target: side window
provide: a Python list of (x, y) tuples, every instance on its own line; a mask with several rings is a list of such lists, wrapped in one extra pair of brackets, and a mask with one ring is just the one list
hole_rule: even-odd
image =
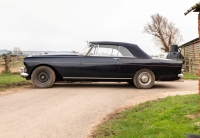
[(103, 46), (99, 46), (97, 51), (96, 55), (101, 56), (117, 56), (118, 50), (118, 45), (117, 47), (115, 46), (106, 46), (108, 47)]
[(105, 45), (95, 45), (91, 51), (90, 51), (89, 55), (92, 56), (117, 56), (119, 52), (118, 53), (119, 46)]
[(104, 45), (95, 45), (92, 49), (89, 54), (89, 56), (108, 56), (123, 57), (134, 57), (130, 52), (129, 50), (122, 46), (105, 45)]

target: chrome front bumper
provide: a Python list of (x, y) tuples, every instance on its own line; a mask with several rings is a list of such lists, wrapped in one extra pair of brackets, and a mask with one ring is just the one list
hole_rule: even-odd
[(26, 69), (23, 67), (20, 68), (21, 72), (20, 70), (20, 76), (25, 78), (28, 77), (28, 73), (26, 73)]

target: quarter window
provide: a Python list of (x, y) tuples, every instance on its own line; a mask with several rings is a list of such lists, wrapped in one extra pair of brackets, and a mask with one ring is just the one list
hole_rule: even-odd
[(122, 46), (120, 46), (119, 52), (122, 56), (129, 57), (133, 57), (133, 56), (130, 52), (129, 50)]

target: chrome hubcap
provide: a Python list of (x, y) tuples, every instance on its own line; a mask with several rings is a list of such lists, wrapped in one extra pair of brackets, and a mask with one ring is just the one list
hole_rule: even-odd
[(148, 76), (145, 75), (141, 77), (141, 81), (145, 83), (148, 82), (148, 78), (149, 80)]
[(152, 76), (147, 72), (142, 72), (138, 77), (139, 83), (142, 85), (149, 85), (152, 81)]

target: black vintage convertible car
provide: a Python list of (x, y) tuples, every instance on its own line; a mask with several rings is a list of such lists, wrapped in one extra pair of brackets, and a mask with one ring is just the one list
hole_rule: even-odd
[(119, 42), (108, 42), (102, 41), (100, 42), (89, 42), (84, 50), (78, 54), (58, 55), (41, 55), (29, 56), (24, 59), (24, 63), (25, 67), (21, 67), (21, 76), (26, 78), (27, 80), (31, 79), (34, 86), (41, 88), (46, 88), (50, 87), (57, 81), (99, 81), (122, 82), (126, 82), (131, 83), (138, 88), (148, 89), (152, 87), (157, 80), (164, 81), (168, 81), (177, 80), (183, 77), (182, 71), (182, 61), (166, 60), (157, 59), (153, 59), (136, 45), (134, 44)]

